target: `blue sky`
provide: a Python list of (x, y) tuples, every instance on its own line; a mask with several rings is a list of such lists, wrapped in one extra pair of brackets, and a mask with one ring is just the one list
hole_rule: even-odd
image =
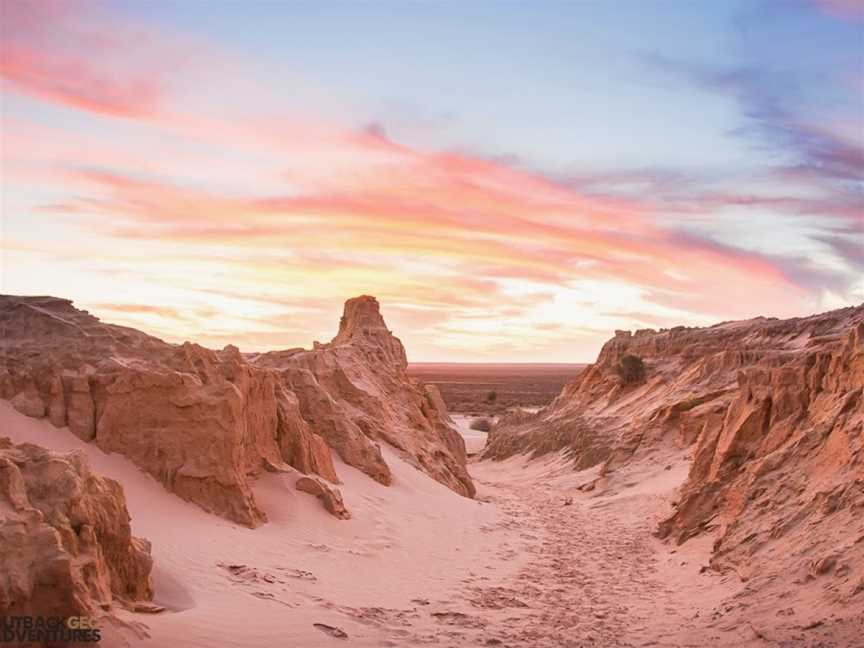
[(252, 58), (266, 59), (277, 83), (282, 72), (291, 80), (298, 75), (346, 102), (330, 108), (360, 126), (373, 122), (383, 124), (388, 133), (415, 143), (478, 150), (490, 155), (512, 155), (549, 171), (564, 172), (579, 168), (695, 165), (713, 168), (741, 165), (763, 166), (767, 158), (758, 141), (730, 137), (731, 132), (752, 126), (735, 91), (696, 82), (686, 71), (759, 72), (765, 92), (807, 117), (824, 118), (827, 111), (861, 120), (862, 102), (845, 84), (864, 74), (864, 35), (859, 21), (835, 16), (814, 3), (775, 0), (771, 2), (661, 2), (481, 2), (469, 3), (339, 2), (335, 3), (225, 2), (127, 3), (125, 9), (172, 31), (186, 31), (223, 43)]
[[(288, 346), (326, 337), (337, 303), (355, 291), (377, 293), (421, 359), (589, 360), (610, 329), (698, 323), (762, 314), (795, 315), (861, 302), (864, 297), (864, 13), (856, 0), (525, 2), (123, 2), (16, 4), (3, 33), (4, 229), (3, 290), (64, 293), (109, 318), (147, 327), (171, 339), (191, 337), (217, 345), (241, 335), (249, 347)], [(189, 274), (230, 277), (231, 291), (187, 279)], [(39, 279), (31, 272), (52, 257), (62, 279)], [(297, 233), (316, 222), (330, 229), (330, 240)], [(143, 308), (156, 294), (166, 302), (162, 315)], [(118, 291), (117, 276), (127, 277), (136, 287)], [(201, 317), (176, 314), (191, 302)], [(286, 326), (293, 313), (311, 323)], [(258, 301), (236, 301), (243, 292), (254, 292)], [(96, 251), (123, 250), (122, 259)]]

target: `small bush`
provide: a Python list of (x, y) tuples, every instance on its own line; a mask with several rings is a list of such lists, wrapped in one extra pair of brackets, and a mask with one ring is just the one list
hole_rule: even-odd
[(633, 355), (625, 355), (620, 359), (618, 367), (618, 373), (623, 384), (632, 384), (640, 382), (645, 379), (646, 369), (643, 361), (640, 357)]
[(469, 426), (470, 429), (488, 433), (492, 429), (492, 424), (489, 419), (483, 418), (479, 418), (472, 421)]
[(488, 392), (487, 397), (486, 399), (488, 403), (495, 403), (497, 400), (497, 392), (493, 390)]

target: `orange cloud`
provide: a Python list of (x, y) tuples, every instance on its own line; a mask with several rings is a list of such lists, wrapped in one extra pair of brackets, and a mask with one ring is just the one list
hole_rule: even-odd
[[(361, 172), (370, 180), (362, 189), (353, 189), (354, 177), (349, 178), (342, 194), (247, 199), (104, 172), (84, 171), (77, 175), (100, 195), (85, 204), (92, 212), (114, 216), (109, 231), (120, 238), (164, 240), (191, 246), (221, 246), (256, 254), (277, 248), (292, 252), (278, 262), (283, 269), (295, 265), (308, 273), (352, 272), (362, 277), (363, 265), (374, 272), (392, 272), (403, 257), (413, 257), (457, 275), (477, 278), (488, 283), (509, 278), (553, 286), (584, 278), (630, 282), (648, 291), (660, 303), (702, 312), (729, 313), (747, 305), (735, 302), (736, 282), (748, 282), (750, 294), (762, 304), (788, 305), (790, 295), (806, 296), (806, 290), (774, 259), (666, 229), (655, 213), (631, 202), (591, 200), (536, 176), (483, 160), (413, 151), (406, 168), (388, 166), (374, 174), (375, 166), (367, 161)], [(261, 270), (269, 265), (265, 255), (254, 263)], [(464, 290), (477, 290), (465, 281)]]
[[(59, 2), (19, 3), (4, 27), (1, 73), (12, 89), (54, 104), (90, 112), (82, 130), (40, 122), (37, 117), (4, 117), (3, 172), (13, 179), (14, 203), (4, 207), (14, 225), (5, 244), (36, 268), (44, 257), (63, 267), (47, 290), (78, 298), (106, 317), (148, 327), (171, 340), (190, 336), (215, 345), (235, 340), (259, 348), (291, 346), (329, 337), (340, 300), (359, 293), (376, 293), (392, 314), (390, 324), (412, 348), (476, 352), (479, 340), (493, 340), (485, 350), (543, 347), (535, 332), (559, 346), (547, 352), (560, 359), (574, 335), (586, 349), (602, 340), (605, 331), (630, 321), (706, 321), (759, 314), (798, 315), (828, 283), (821, 270), (801, 261), (736, 248), (681, 229), (655, 201), (590, 197), (574, 186), (506, 163), (464, 153), (423, 150), (389, 139), (380, 128), (356, 130), (315, 118), (279, 115), (278, 105), (249, 120), (226, 118), (220, 101), (187, 112), (173, 104), (169, 91), (175, 79), (171, 56), (154, 50), (155, 36), (132, 37), (123, 23), (108, 24), (86, 4)], [(675, 216), (699, 214), (743, 199), (735, 196), (715, 195), (677, 206)], [(22, 291), (47, 292), (21, 268), (14, 279)], [(829, 243), (845, 254), (845, 239)], [(592, 304), (573, 298), (591, 292)], [(225, 75), (225, 94), (232, 91), (230, 75)], [(849, 216), (843, 205), (831, 218)]]

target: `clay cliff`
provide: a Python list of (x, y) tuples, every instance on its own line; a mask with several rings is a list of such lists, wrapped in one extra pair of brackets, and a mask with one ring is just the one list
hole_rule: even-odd
[[(710, 567), (718, 571), (735, 571), (743, 580), (760, 579), (766, 592), (780, 573), (793, 575), (797, 584), (819, 587), (829, 602), (848, 602), (864, 596), (864, 305), (804, 318), (785, 320), (759, 318), (708, 327), (618, 332), (603, 348), (596, 362), (585, 369), (549, 406), (535, 415), (511, 415), (493, 429), (483, 456), (497, 459), (526, 451), (535, 456), (562, 450), (579, 470), (601, 465), (600, 477), (669, 447), (692, 447), (692, 463), (673, 513), (659, 525), (658, 535), (680, 542), (707, 531), (716, 537)], [(623, 365), (631, 362), (640, 369), (629, 374)]]
[(149, 542), (131, 536), (129, 516), (121, 486), (116, 482), (93, 474), (83, 453), (53, 453), (32, 444), (13, 445), (7, 438), (0, 438), (0, 548), (0, 616), (93, 616), (118, 604), (128, 608), (147, 609), (152, 595), (150, 575), (152, 565)]
[(361, 297), (348, 302), (335, 340), (310, 351), (296, 350), (246, 356), (230, 345), (217, 352), (189, 342), (176, 346), (130, 328), (103, 323), (67, 300), (49, 297), (0, 296), (0, 395), (27, 416), (43, 417), (109, 452), (120, 452), (159, 480), (169, 490), (211, 512), (252, 527), (267, 520), (252, 492), (251, 480), (265, 471), (297, 472), (316, 476), (316, 489), (329, 492), (322, 500), (342, 502), (331, 452), (378, 481), (389, 485), (391, 476), (378, 444), (387, 442), (419, 468), (461, 494), (471, 496), (475, 492), (465, 469), (464, 443), (446, 423), (446, 412), (405, 374), (405, 351), (398, 339), (387, 330), (374, 297)]
[(464, 441), (451, 425), (444, 404), (434, 386), (422, 386), (408, 376), (405, 350), (400, 341), (388, 330), (379, 310), (378, 302), (372, 297), (364, 296), (347, 301), (337, 334), (330, 344), (316, 344), (314, 349), (260, 354), (252, 359), (253, 365), (276, 370), (284, 384), (298, 397), (301, 415), (310, 425), (346, 463), (356, 467), (383, 484), (390, 484), (390, 472), (378, 449), (377, 442), (384, 442), (396, 449), (402, 457), (456, 492), (471, 497), (476, 492), (465, 467), (466, 457)]

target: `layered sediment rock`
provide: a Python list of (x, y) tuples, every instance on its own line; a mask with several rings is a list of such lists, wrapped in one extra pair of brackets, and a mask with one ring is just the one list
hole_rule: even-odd
[(767, 568), (792, 574), (800, 585), (817, 579), (831, 600), (841, 603), (857, 600), (864, 606), (864, 309), (858, 307), (804, 320), (772, 324), (766, 332), (771, 335), (796, 336), (794, 347), (765, 353), (759, 362), (738, 372), (737, 387), (726, 409), (702, 425), (696, 440), (693, 462), (674, 514), (660, 524), (659, 533), (681, 542), (710, 528), (717, 535), (711, 565), (715, 570), (735, 570), (744, 581), (762, 575)]
[(152, 599), (150, 544), (145, 540), (133, 537), (122, 488), (116, 481), (93, 475), (83, 452), (53, 453), (32, 444), (13, 445), (7, 438), (0, 438), (0, 616), (90, 616), (115, 604), (132, 607)]
[[(736, 572), (745, 580), (761, 576), (769, 581), (782, 572), (796, 574), (799, 585), (819, 579), (829, 599), (840, 602), (864, 597), (864, 305), (804, 318), (781, 320), (761, 318), (703, 328), (681, 328), (659, 331), (618, 332), (603, 348), (596, 363), (585, 369), (549, 406), (536, 415), (521, 414), (504, 419), (492, 432), (484, 456), (497, 459), (524, 452), (536, 455), (558, 450), (567, 453), (578, 470), (601, 464), (603, 475), (640, 457), (648, 457), (662, 448), (693, 446), (693, 462), (673, 515), (661, 523), (658, 534), (681, 542), (707, 530), (717, 533), (711, 567)], [(636, 356), (646, 365), (644, 379), (629, 383), (622, 380), (619, 369), (623, 357)]]
[(103, 323), (67, 300), (48, 297), (0, 296), (0, 395), (27, 416), (43, 417), (107, 451), (122, 453), (177, 494), (209, 511), (253, 527), (267, 520), (254, 498), (249, 480), (263, 472), (295, 469), (339, 483), (330, 452), (334, 449), (344, 461), (387, 485), (392, 477), (377, 443), (389, 442), (425, 472), (465, 495), (474, 493), (465, 468), (464, 445), (435, 406), (427, 405), (420, 387), (405, 376), (405, 352), (400, 342), (387, 331), (373, 297), (349, 300), (335, 340), (312, 351), (296, 350), (253, 356), (252, 361), (230, 345), (217, 352), (192, 343), (173, 345), (130, 328)]
[(460, 494), (474, 496), (474, 487), (465, 467), (466, 457), (464, 440), (449, 424), (449, 417), (436, 389), (421, 385), (407, 375), (407, 361), (403, 344), (388, 330), (380, 313), (379, 304), (373, 297), (363, 296), (347, 301), (338, 333), (330, 344), (317, 344), (313, 350), (265, 353), (253, 358), (254, 365), (278, 370), (282, 380), (297, 396), (303, 417), (317, 434), (324, 438), (346, 463), (356, 467), (383, 484), (389, 484), (392, 476), (376, 444), (383, 442), (396, 449), (403, 458)]

